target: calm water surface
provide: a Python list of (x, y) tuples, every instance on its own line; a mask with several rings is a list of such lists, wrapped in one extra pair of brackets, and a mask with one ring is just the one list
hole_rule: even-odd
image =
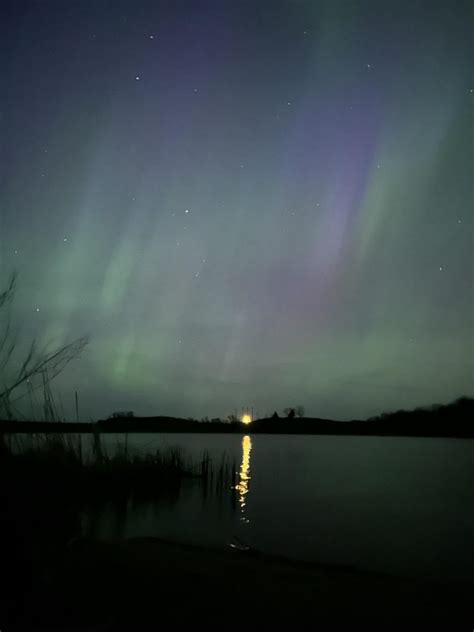
[[(200, 484), (186, 485), (175, 503), (154, 502), (131, 507), (120, 515), (110, 507), (84, 521), (85, 530), (98, 537), (116, 537), (157, 536), (179, 541), (223, 548), (234, 542), (241, 542), (262, 551), (304, 560), (352, 566), (402, 575), (444, 578), (474, 578), (474, 520), (473, 503), (474, 441), (443, 439), (271, 435), (138, 434), (128, 436), (129, 450), (139, 452), (153, 452), (159, 447), (178, 446), (197, 460), (206, 449), (214, 461), (219, 463), (224, 453), (231, 462), (235, 461), (237, 488), (233, 494), (229, 486), (219, 494), (204, 495)], [(109, 454), (125, 439), (119, 435), (102, 435)]]

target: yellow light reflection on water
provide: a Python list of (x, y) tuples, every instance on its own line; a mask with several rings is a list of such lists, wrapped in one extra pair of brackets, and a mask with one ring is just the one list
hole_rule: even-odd
[[(250, 459), (252, 447), (251, 436), (245, 435), (242, 440), (242, 460), (239, 475), (239, 481), (236, 487), (239, 495), (238, 498), (241, 513), (245, 514), (246, 501), (249, 490), (249, 486), (251, 478), (250, 473)], [(243, 515), (242, 520), (247, 521)]]

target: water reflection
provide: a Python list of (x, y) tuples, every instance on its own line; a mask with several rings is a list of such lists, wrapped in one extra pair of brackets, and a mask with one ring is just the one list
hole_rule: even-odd
[(239, 481), (235, 488), (238, 493), (238, 502), (240, 506), (241, 517), (241, 521), (247, 523), (249, 522), (246, 516), (246, 508), (249, 491), (249, 486), (251, 478), (250, 473), (250, 459), (252, 447), (251, 436), (245, 435), (242, 440), (242, 458), (239, 476)]

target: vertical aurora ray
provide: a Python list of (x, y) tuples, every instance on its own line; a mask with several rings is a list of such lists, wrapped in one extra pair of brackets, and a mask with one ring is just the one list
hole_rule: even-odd
[(42, 341), (91, 334), (88, 352), (58, 383), (58, 388), (81, 391), (82, 409), (87, 416), (100, 417), (121, 406), (141, 414), (226, 415), (246, 400), (265, 410), (284, 408), (293, 399), (304, 404), (309, 414), (347, 418), (372, 414), (392, 407), (420, 405), (472, 393), (472, 199), (470, 138), (473, 86), (468, 62), (471, 51), (467, 2), (454, 10), (445, 3), (396, 3), (389, 12), (366, 3), (273, 1), (258, 7), (207, 2), (188, 9), (181, 5), (105, 8), (86, 2), (67, 7), (50, 0), (27, 10), (13, 8), (0, 27), (5, 54), (5, 96), (1, 111), (3, 185), (0, 189), (1, 271), (4, 278), (13, 267), (21, 272), (15, 318)]

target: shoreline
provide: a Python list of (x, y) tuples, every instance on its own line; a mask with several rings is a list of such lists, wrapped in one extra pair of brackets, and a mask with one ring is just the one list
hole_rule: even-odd
[(467, 623), (470, 616), (470, 599), (474, 586), (473, 582), (447, 582), (423, 581), (345, 568), (296, 561), (252, 551), (211, 549), (154, 538), (139, 538), (104, 541), (82, 538), (72, 542), (57, 565), (49, 571), (49, 582), (36, 590), (28, 604), (29, 618), (46, 621), (53, 616), (57, 625), (62, 619), (63, 629), (72, 629), (73, 624), (103, 625), (105, 630), (133, 629), (158, 616), (175, 618), (177, 623), (196, 622), (196, 616), (208, 622), (243, 613), (274, 622), (295, 617), (331, 620), (367, 621), (388, 628), (392, 623), (413, 620), (451, 624), (455, 621)]
[(456, 432), (423, 432), (417, 428), (410, 432), (398, 431), (394, 429), (388, 429), (377, 431), (371, 428), (350, 427), (350, 424), (362, 424), (367, 422), (327, 422), (336, 426), (321, 428), (308, 428), (307, 423), (319, 423), (309, 421), (302, 427), (298, 427), (298, 422), (292, 422), (292, 428), (285, 424), (278, 427), (257, 427), (257, 421), (252, 423), (252, 427), (239, 424), (236, 428), (226, 424), (217, 424), (194, 422), (192, 426), (183, 426), (178, 422), (167, 423), (163, 425), (159, 423), (133, 426), (120, 424), (103, 426), (98, 426), (96, 422), (33, 422), (25, 421), (5, 422), (0, 420), (0, 432), (5, 435), (16, 434), (101, 434), (211, 434), (234, 435), (317, 436), (366, 437), (456, 439), (474, 439), (474, 429)]

